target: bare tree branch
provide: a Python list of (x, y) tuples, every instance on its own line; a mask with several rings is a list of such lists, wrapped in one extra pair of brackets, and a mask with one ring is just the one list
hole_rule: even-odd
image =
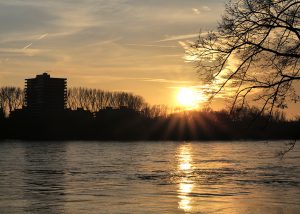
[(298, 103), (299, 98), (294, 89), (295, 82), (300, 79), (300, 1), (294, 0), (229, 0), (222, 20), (219, 24), (217, 31), (204, 34), (200, 34), (198, 39), (187, 51), (187, 55), (191, 56), (197, 66), (200, 78), (205, 84), (212, 85), (210, 92), (212, 98), (221, 93), (222, 89), (228, 89), (232, 91), (233, 101), (232, 109), (237, 106), (242, 107), (248, 100), (255, 100), (257, 104), (261, 104), (261, 108), (262, 112), (268, 111), (270, 115), (277, 108), (287, 108), (288, 99)]

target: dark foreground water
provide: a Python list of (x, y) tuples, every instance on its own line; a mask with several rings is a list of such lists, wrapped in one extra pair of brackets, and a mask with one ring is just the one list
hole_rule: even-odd
[(129, 142), (125, 143), (75, 142), (34, 143), (24, 142), (1, 142), (0, 147), (0, 213), (148, 213), (274, 213), (300, 213), (300, 153), (299, 144), (282, 160), (275, 156), (283, 147), (283, 142), (194, 142), (190, 143), (158, 142)]

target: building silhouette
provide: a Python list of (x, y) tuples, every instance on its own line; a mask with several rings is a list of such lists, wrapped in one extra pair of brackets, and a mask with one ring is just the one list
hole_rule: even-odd
[(34, 78), (28, 79), (25, 80), (25, 100), (26, 110), (33, 114), (37, 115), (56, 114), (64, 111), (66, 107), (67, 95), (67, 80), (64, 78), (52, 78), (48, 73), (42, 73), (44, 74), (38, 75)]

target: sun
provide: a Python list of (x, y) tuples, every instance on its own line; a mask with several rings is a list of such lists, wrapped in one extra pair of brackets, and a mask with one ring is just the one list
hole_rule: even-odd
[(198, 96), (196, 91), (191, 88), (181, 88), (178, 93), (177, 98), (178, 104), (187, 109), (194, 109), (198, 107)]

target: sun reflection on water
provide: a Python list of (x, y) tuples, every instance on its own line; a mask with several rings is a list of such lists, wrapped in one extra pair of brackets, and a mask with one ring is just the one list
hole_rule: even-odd
[(183, 170), (190, 170), (191, 168), (191, 164), (189, 163), (184, 163), (180, 164), (180, 169)]
[(193, 187), (193, 183), (192, 182), (189, 178), (189, 173), (190, 175), (193, 166), (192, 165), (192, 161), (191, 152), (190, 154), (191, 146), (188, 144), (184, 144), (186, 145), (182, 145), (179, 147), (178, 166), (178, 170), (180, 174), (183, 174), (179, 184), (179, 187), (177, 191), (178, 193), (178, 198), (181, 200), (178, 202), (179, 206), (178, 207), (186, 212), (190, 212), (192, 208), (191, 203), (192, 198), (188, 195), (192, 192)]

